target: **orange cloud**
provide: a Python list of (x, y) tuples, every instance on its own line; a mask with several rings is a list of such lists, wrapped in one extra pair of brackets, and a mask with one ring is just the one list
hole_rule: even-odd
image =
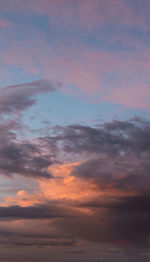
[(66, 163), (61, 165), (57, 164), (50, 168), (51, 172), (53, 173), (54, 179), (48, 180), (41, 180), (39, 181), (41, 189), (42, 192), (46, 199), (60, 200), (64, 199), (65, 200), (80, 200), (89, 199), (98, 195), (99, 194), (97, 186), (95, 184), (88, 180), (87, 181), (76, 177), (70, 174), (73, 168), (73, 167), (78, 165), (81, 163)]
[(5, 198), (3, 198), (3, 203), (0, 205), (6, 207), (8, 206), (15, 205), (23, 206), (21, 207), (33, 206), (33, 205), (42, 203), (44, 201), (43, 196), (39, 193), (35, 192), (37, 193), (30, 194), (27, 192), (23, 190), (19, 190), (15, 196), (12, 196), (12, 195)]
[[(74, 167), (80, 165), (82, 162), (75, 162), (73, 163), (67, 162), (63, 164), (56, 164), (48, 168), (53, 175), (53, 179), (38, 179), (37, 181), (39, 184), (40, 190), (32, 193), (33, 194), (29, 193), (24, 190), (19, 190), (15, 196), (10, 196), (3, 198), (2, 206), (6, 206), (17, 205), (24, 207), (31, 206), (38, 204), (43, 204), (47, 201), (58, 201), (61, 205), (67, 202), (72, 202), (76, 203), (81, 202), (87, 202), (93, 199), (104, 199), (108, 197), (127, 196), (133, 196), (137, 194), (136, 190), (132, 190), (134, 188), (122, 189), (117, 188), (115, 182), (106, 182), (102, 180), (98, 182), (92, 178), (85, 179), (72, 175), (72, 171)], [(83, 207), (85, 208), (77, 208), (78, 212), (83, 212), (89, 214), (92, 212), (90, 209)], [(119, 179), (121, 179), (127, 175), (121, 173)]]
[(45, 179), (39, 179), (38, 181), (40, 188), (39, 192), (33, 192), (33, 194), (28, 193), (24, 190), (19, 190), (16, 194), (15, 196), (9, 196), (3, 199), (3, 201), (2, 206), (19, 205), (23, 207), (30, 206), (32, 206), (36, 204), (43, 203), (48, 200), (56, 200), (60, 201), (63, 200), (74, 201), (87, 200), (92, 198), (95, 197), (100, 194), (100, 193), (96, 184), (91, 181), (82, 179), (76, 177), (71, 175), (71, 172), (73, 168), (74, 167), (80, 164), (81, 163), (66, 163), (61, 165), (57, 164), (49, 168), (50, 170), (53, 174), (54, 178), (49, 180)]

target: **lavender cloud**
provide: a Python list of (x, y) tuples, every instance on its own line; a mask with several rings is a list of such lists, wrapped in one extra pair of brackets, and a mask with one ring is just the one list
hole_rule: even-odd
[(60, 87), (60, 83), (56, 83), (52, 81), (48, 80), (38, 80), (30, 83), (22, 84), (21, 84), (4, 87), (0, 89), (0, 114), (14, 114), (19, 113), (25, 110), (36, 103), (36, 99), (35, 98), (37, 95), (55, 91), (57, 89), (56, 88)]

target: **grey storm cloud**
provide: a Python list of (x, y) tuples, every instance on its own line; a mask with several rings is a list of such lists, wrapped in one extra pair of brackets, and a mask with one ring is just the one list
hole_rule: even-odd
[(72, 174), (78, 177), (86, 179), (93, 179), (100, 185), (101, 189), (108, 189), (111, 185), (121, 190), (135, 190), (142, 193), (149, 192), (150, 175), (150, 165), (149, 161), (150, 157), (150, 122), (136, 117), (130, 121), (118, 121), (116, 120), (97, 127), (92, 127), (80, 125), (74, 125), (61, 128), (58, 128), (57, 134), (53, 139), (59, 144), (60, 140), (63, 147), (63, 149), (66, 153), (79, 156), (84, 161), (79, 165), (74, 167)]
[(85, 203), (81, 203), (79, 206), (83, 208), (90, 208), (94, 214), (89, 215), (82, 213), (79, 214), (74, 212), (74, 216), (73, 219), (69, 219), (57, 220), (57, 226), (64, 229), (64, 231), (69, 233), (76, 239), (81, 239), (95, 243), (111, 244), (117, 246), (129, 248), (134, 247), (149, 247), (150, 245), (149, 236), (150, 238), (150, 207), (149, 203), (150, 197), (149, 195), (145, 196), (139, 195), (138, 196), (118, 197), (114, 198), (98, 199)]
[(59, 141), (63, 141), (64, 146), (64, 150), (71, 153), (75, 153), (98, 154), (100, 153), (115, 154), (119, 155), (129, 153), (143, 154), (145, 152), (150, 152), (150, 122), (143, 120), (139, 118), (136, 118), (130, 121), (118, 121), (116, 120), (109, 123), (104, 124), (99, 127), (93, 127), (81, 125), (72, 125), (65, 127), (57, 127), (56, 131), (58, 134), (55, 139)]
[[(81, 214), (73, 212), (74, 219), (65, 219), (57, 221), (59, 227), (69, 232), (75, 237), (94, 242), (109, 243), (116, 245), (149, 247), (150, 243), (150, 211), (150, 207), (149, 203), (150, 199), (150, 166), (149, 162), (150, 156), (150, 122), (139, 118), (135, 118), (129, 121), (113, 121), (97, 127), (92, 127), (80, 125), (73, 125), (65, 127), (57, 127), (56, 133), (53, 139), (57, 144), (62, 146), (64, 151), (69, 154), (80, 156), (81, 160), (85, 160), (81, 164), (74, 167), (72, 171), (72, 175), (84, 179), (90, 183), (91, 179), (95, 184), (100, 192), (103, 192), (103, 198), (99, 199), (98, 197), (89, 203), (85, 201), (78, 206), (85, 207), (92, 209), (93, 215)], [(109, 191), (112, 199), (110, 200)]]
[(4, 175), (9, 176), (16, 174), (30, 177), (41, 177), (50, 178), (51, 176), (50, 172), (47, 170), (48, 166), (49, 166), (55, 162), (54, 157), (56, 153), (56, 146), (50, 142), (51, 141), (41, 137), (34, 139), (30, 140), (25, 138), (20, 139), (17, 132), (19, 130), (22, 128), (21, 124), (14, 120), (6, 120), (1, 122), (0, 127), (0, 175)]
[(100, 155), (99, 157), (88, 160), (78, 166), (74, 167), (74, 168), (71, 174), (84, 179), (94, 179), (96, 184), (99, 185), (100, 190), (107, 190), (113, 188), (124, 191), (134, 191), (142, 193), (149, 192), (150, 176), (150, 167), (148, 155), (146, 159), (142, 158), (142, 159), (132, 155), (124, 156), (117, 156), (112, 157), (104, 155)]
[[(20, 143), (22, 144), (10, 144), (9, 146), (3, 147), (1, 148), (0, 153), (0, 169), (3, 174), (8, 175), (8, 176), (12, 174), (21, 174), (19, 175), (38, 177), (38, 176), (45, 177), (51, 177), (51, 176), (47, 170), (48, 166), (49, 166), (53, 163), (50, 159), (50, 154), (48, 155), (43, 155), (39, 146), (35, 146), (32, 144), (26, 144)], [(38, 154), (38, 156), (35, 155)]]
[(47, 144), (48, 152), (49, 153), (45, 153), (45, 147), (44, 147), (40, 144), (41, 140), (36, 139), (36, 143), (32, 141), (32, 142), (24, 140), (25, 141), (20, 141), (16, 139), (14, 141), (13, 139), (9, 137), (5, 137), (4, 141), (1, 142), (0, 155), (0, 174), (3, 175), (10, 176), (16, 174), (17, 174), (29, 177), (41, 177), (50, 178), (51, 176), (50, 172), (47, 169), (50, 165), (54, 163), (54, 162), (53, 158), (55, 149), (54, 148), (51, 144)]

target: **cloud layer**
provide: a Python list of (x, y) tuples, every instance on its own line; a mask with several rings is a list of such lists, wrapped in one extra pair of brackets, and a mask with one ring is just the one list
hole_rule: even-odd
[[(150, 39), (149, 35), (150, 17), (150, 3), (146, 0), (25, 0), (7, 0), (0, 2), (0, 87), (0, 262), (48, 262), (52, 260), (56, 262), (123, 262), (131, 260), (148, 262), (150, 255), (150, 166), (150, 123), (149, 119), (150, 99)], [(103, 122), (99, 121), (101, 117), (105, 118)]]
[[(9, 174), (16, 173), (22, 175), (47, 178), (52, 177), (50, 180), (39, 180), (39, 184), (41, 188), (40, 198), (35, 194), (35, 203), (28, 202), (34, 195), (27, 195), (23, 192), (18, 193), (16, 201), (23, 206), (13, 206), (13, 202), (6, 206), (4, 200), (4, 206), (0, 208), (0, 215), (2, 222), (6, 219), (12, 221), (17, 219), (34, 221), (38, 219), (47, 220), (52, 224), (55, 229), (54, 235), (60, 232), (63, 238), (72, 239), (72, 241), (84, 241), (116, 246), (120, 248), (149, 248), (149, 220), (150, 216), (149, 211), (149, 200), (150, 196), (149, 183), (149, 176), (150, 168), (149, 164), (150, 148), (149, 142), (150, 128), (150, 122), (137, 117), (129, 121), (118, 121), (116, 120), (93, 127), (81, 125), (75, 125), (55, 128), (52, 135), (40, 138), (43, 145), (34, 144), (20, 144), (17, 142), (6, 147), (2, 147), (1, 152), (3, 159), (2, 164), (6, 161), (13, 163), (12, 167), (1, 165), (1, 169), (4, 173)], [(58, 156), (54, 154), (52, 163), (49, 159), (51, 159), (51, 155), (50, 144), (46, 144), (47, 140), (61, 155), (64, 151), (67, 163), (63, 165), (63, 160), (58, 162)], [(75, 162), (69, 163), (70, 157), (75, 159), (80, 158), (80, 162)], [(48, 153), (43, 157), (40, 150), (44, 150)], [(49, 237), (46, 232), (43, 238)], [(24, 206), (23, 201), (30, 204)], [(39, 154), (39, 156), (34, 156), (34, 153)], [(7, 226), (11, 222), (6, 222)]]

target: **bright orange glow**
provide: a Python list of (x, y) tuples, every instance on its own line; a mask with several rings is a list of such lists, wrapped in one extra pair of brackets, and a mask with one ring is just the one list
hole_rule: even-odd
[(60, 199), (71, 200), (78, 200), (89, 199), (93, 197), (95, 197), (99, 194), (97, 185), (88, 180), (84, 180), (76, 177), (71, 174), (71, 172), (73, 168), (82, 163), (64, 163), (66, 164), (58, 165), (58, 164), (50, 168), (51, 172), (53, 173), (54, 179), (48, 180), (50, 181), (44, 180), (40, 181), (40, 185), (42, 192), (46, 198), (51, 199), (62, 200)]
[[(15, 196), (9, 196), (3, 199), (2, 206), (19, 205), (23, 207), (32, 206), (37, 204), (41, 204), (45, 203), (45, 201), (49, 200), (60, 201), (63, 205), (65, 201), (73, 201), (77, 202), (81, 201), (82, 202), (86, 201), (87, 202), (93, 199), (100, 198), (104, 200), (105, 197), (128, 196), (136, 195), (138, 192), (132, 188), (119, 189), (114, 182), (107, 183), (103, 181), (98, 182), (93, 179), (83, 179), (79, 177), (72, 175), (72, 171), (74, 167), (80, 165), (81, 162), (72, 163), (68, 162), (63, 164), (56, 164), (48, 168), (53, 175), (53, 179), (40, 179), (36, 181), (39, 183), (40, 189), (38, 192), (29, 193), (24, 190), (19, 190)], [(77, 208), (78, 211), (83, 213), (90, 214), (94, 213), (91, 210), (91, 209), (85, 208)], [(125, 178), (126, 174), (120, 174), (119, 179)]]
[(1, 206), (5, 206), (18, 205), (23, 207), (32, 206), (36, 204), (38, 204), (42, 202), (42, 196), (39, 192), (39, 194), (33, 193), (34, 194), (29, 194), (29, 193), (23, 190), (21, 190), (17, 192), (16, 196), (9, 196), (5, 198), (4, 197), (4, 201)]

